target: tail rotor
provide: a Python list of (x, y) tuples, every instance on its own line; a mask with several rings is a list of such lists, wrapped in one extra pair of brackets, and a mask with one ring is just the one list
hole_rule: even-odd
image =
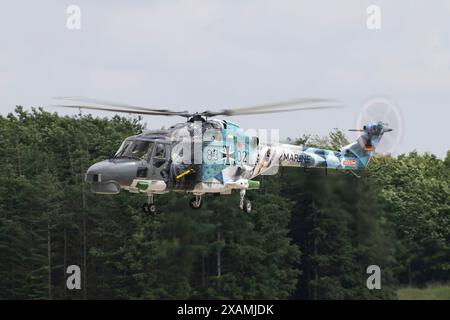
[[(395, 153), (402, 142), (403, 138), (403, 119), (399, 107), (394, 102), (387, 98), (381, 97), (376, 97), (368, 100), (364, 103), (356, 119), (356, 129), (352, 129), (348, 130), (356, 133), (354, 138), (357, 138), (360, 134), (355, 132), (360, 132), (365, 132), (370, 136), (380, 135), (382, 133), (390, 132), (390, 134), (384, 135), (377, 148), (377, 153), (383, 154), (383, 155)], [(395, 130), (390, 129), (395, 127)]]

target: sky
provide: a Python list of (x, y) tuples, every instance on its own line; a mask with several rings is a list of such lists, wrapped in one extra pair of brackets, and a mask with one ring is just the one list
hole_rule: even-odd
[[(329, 98), (345, 103), (346, 109), (243, 116), (229, 118), (244, 128), (280, 129), (280, 137), (299, 137), (305, 134), (326, 135), (332, 128), (347, 129), (354, 128), (367, 111), (367, 105), (382, 98), (395, 111), (388, 118), (396, 133), (391, 143), (394, 155), (411, 151), (430, 152), (442, 158), (450, 148), (448, 129), (450, 114), (450, 1), (373, 0), (306, 1), (294, 0), (203, 0), (127, 1), (43, 0), (34, 2), (18, 0), (0, 3), (0, 114), (5, 115), (21, 104), (27, 109), (59, 103), (51, 98), (57, 96), (84, 96), (143, 106), (192, 111), (215, 110), (301, 98)], [(176, 117), (144, 117), (148, 128), (159, 128), (184, 120)], [(80, 7), (80, 29), (67, 29), (69, 15), (66, 11), (71, 4)], [(369, 29), (366, 22), (371, 14), (366, 11), (371, 4), (380, 8), (380, 29)], [(77, 110), (63, 110), (47, 109), (62, 114), (78, 114)], [(106, 112), (92, 112), (100, 116), (112, 116)]]

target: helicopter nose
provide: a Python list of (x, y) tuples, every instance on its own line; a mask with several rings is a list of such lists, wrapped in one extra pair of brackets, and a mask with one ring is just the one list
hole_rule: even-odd
[(93, 164), (95, 165), (90, 166), (86, 173), (85, 179), (89, 184), (90, 182), (101, 183), (103, 179), (104, 181), (111, 180), (111, 178), (112, 178), (110, 165), (104, 161), (101, 162)]
[(95, 193), (108, 194), (116, 194), (120, 192), (121, 186), (127, 186), (131, 184), (136, 175), (138, 164), (135, 162), (131, 162), (117, 163), (107, 160), (92, 165), (87, 171), (85, 177), (85, 181), (91, 185), (91, 191)]
[(120, 186), (114, 179), (110, 165), (102, 161), (91, 166), (87, 171), (85, 177), (85, 181), (90, 184), (92, 192), (102, 194), (116, 194), (120, 192)]

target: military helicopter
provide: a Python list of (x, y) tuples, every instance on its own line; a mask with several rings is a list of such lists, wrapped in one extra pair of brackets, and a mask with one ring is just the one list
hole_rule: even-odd
[(85, 173), (85, 181), (90, 184), (92, 192), (99, 194), (118, 194), (122, 189), (134, 193), (142, 193), (147, 195), (147, 202), (143, 204), (142, 209), (145, 213), (156, 213), (155, 196), (171, 192), (187, 193), (192, 195), (189, 204), (192, 209), (200, 209), (203, 204), (202, 196), (206, 194), (226, 195), (231, 194), (233, 190), (240, 190), (240, 208), (246, 213), (252, 212), (252, 205), (246, 196), (247, 190), (259, 189), (261, 183), (254, 179), (260, 175), (276, 173), (279, 167), (321, 168), (343, 170), (356, 170), (365, 168), (385, 132), (393, 131), (382, 121), (370, 123), (355, 131), (361, 131), (359, 138), (354, 142), (335, 151), (274, 142), (262, 142), (257, 135), (248, 133), (231, 121), (214, 118), (220, 116), (250, 115), (307, 110), (317, 110), (343, 107), (333, 100), (323, 99), (301, 99), (277, 103), (216, 111), (191, 112), (141, 107), (95, 99), (75, 97), (61, 97), (57, 99), (85, 102), (93, 105), (58, 105), (57, 107), (84, 109), (153, 116), (178, 116), (186, 118), (186, 122), (178, 123), (165, 130), (148, 131), (125, 139), (115, 154), (108, 159), (94, 164)]

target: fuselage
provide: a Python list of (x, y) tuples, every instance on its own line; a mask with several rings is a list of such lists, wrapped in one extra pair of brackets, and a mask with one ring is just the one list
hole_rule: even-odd
[(198, 195), (209, 193), (229, 194), (234, 189), (246, 190), (259, 188), (259, 182), (254, 179), (260, 175), (276, 174), (281, 166), (298, 167), (340, 169), (360, 169), (366, 166), (371, 151), (362, 150), (370, 137), (363, 141), (359, 140), (339, 151), (327, 150), (280, 143), (276, 141), (261, 142), (258, 136), (246, 132), (232, 122), (224, 120), (196, 118), (200, 121), (190, 121), (173, 126), (166, 130), (150, 131), (134, 136), (126, 138), (113, 158), (97, 163), (90, 167), (86, 174), (86, 181), (91, 184), (91, 190), (96, 193), (114, 194), (124, 190), (135, 193), (160, 194), (172, 191), (192, 193)]

